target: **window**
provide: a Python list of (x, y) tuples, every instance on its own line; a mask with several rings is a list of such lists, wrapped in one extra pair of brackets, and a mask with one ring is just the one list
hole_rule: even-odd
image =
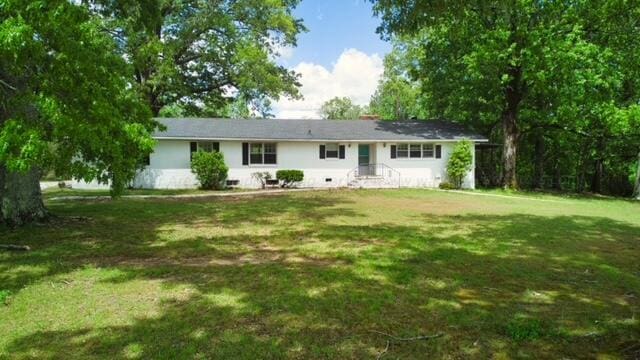
[(250, 146), (250, 164), (277, 164), (276, 144), (274, 143), (251, 143)]
[(409, 152), (410, 158), (420, 158), (421, 156), (421, 145), (419, 144), (412, 144), (409, 146), (410, 150)]
[(326, 144), (325, 150), (325, 154), (326, 158), (338, 158), (338, 152), (339, 148), (337, 144)]
[(200, 151), (207, 152), (218, 151), (219, 147), (218, 143), (211, 142), (207, 141), (201, 141), (197, 143), (197, 150)]
[(398, 144), (397, 153), (397, 157), (400, 158), (407, 158), (408, 156), (408, 148), (409, 148), (408, 144)]
[(422, 147), (422, 157), (425, 158), (433, 158), (434, 156), (434, 145), (432, 144), (423, 144)]
[(219, 144), (218, 142), (206, 141), (199, 141), (197, 142), (190, 142), (190, 155), (191, 161), (193, 158), (193, 154), (198, 151), (209, 152), (215, 151), (219, 151)]
[(426, 158), (434, 158), (436, 154), (436, 146), (433, 144), (404, 144), (400, 143), (402, 144), (397, 144), (396, 157), (399, 158), (409, 158), (413, 159)]
[(276, 144), (274, 143), (265, 143), (264, 146), (264, 164), (275, 164), (277, 163), (276, 148)]
[(263, 162), (263, 155), (262, 150), (263, 144), (259, 143), (255, 143), (250, 145), (250, 163), (253, 164), (262, 164)]

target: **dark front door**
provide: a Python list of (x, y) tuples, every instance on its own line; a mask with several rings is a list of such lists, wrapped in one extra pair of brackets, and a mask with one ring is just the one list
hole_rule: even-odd
[(370, 175), (370, 144), (358, 144), (358, 164), (359, 170), (358, 172), (359, 176), (366, 176)]

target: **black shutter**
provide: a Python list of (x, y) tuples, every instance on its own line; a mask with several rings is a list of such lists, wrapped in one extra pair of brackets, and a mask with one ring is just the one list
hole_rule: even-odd
[(396, 145), (391, 145), (390, 148), (390, 157), (391, 159), (395, 159), (396, 157)]
[(219, 152), (220, 145), (219, 142), (213, 142), (212, 145), (214, 151)]
[(319, 148), (319, 158), (321, 159), (325, 159), (325, 145), (320, 145)]
[(242, 164), (245, 165), (249, 165), (249, 144), (247, 143), (242, 143)]
[(343, 145), (339, 145), (339, 158), (341, 159), (345, 159), (345, 146)]
[(439, 159), (440, 157), (441, 159), (441, 145), (436, 145), (435, 150), (435, 157)]
[(197, 142), (190, 142), (190, 161), (194, 160), (193, 159), (193, 155), (196, 151), (197, 153)]

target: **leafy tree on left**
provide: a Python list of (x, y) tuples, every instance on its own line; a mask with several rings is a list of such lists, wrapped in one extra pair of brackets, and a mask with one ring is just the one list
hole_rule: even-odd
[(0, 211), (2, 221), (11, 226), (44, 219), (48, 216), (42, 201), (39, 185), (40, 174), (43, 167), (52, 168), (60, 175), (111, 183), (113, 195), (119, 194), (134, 175), (140, 158), (152, 150), (153, 144), (150, 133), (156, 126), (148, 106), (139, 98), (136, 86), (130, 81), (132, 72), (122, 57), (117, 54), (113, 38), (104, 32), (103, 24), (84, 7), (65, 0), (32, 1), (26, 0), (0, 0)]

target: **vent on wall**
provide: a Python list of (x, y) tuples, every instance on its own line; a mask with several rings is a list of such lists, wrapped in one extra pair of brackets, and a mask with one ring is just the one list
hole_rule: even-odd
[(325, 182), (332, 182), (332, 178), (325, 178)]

